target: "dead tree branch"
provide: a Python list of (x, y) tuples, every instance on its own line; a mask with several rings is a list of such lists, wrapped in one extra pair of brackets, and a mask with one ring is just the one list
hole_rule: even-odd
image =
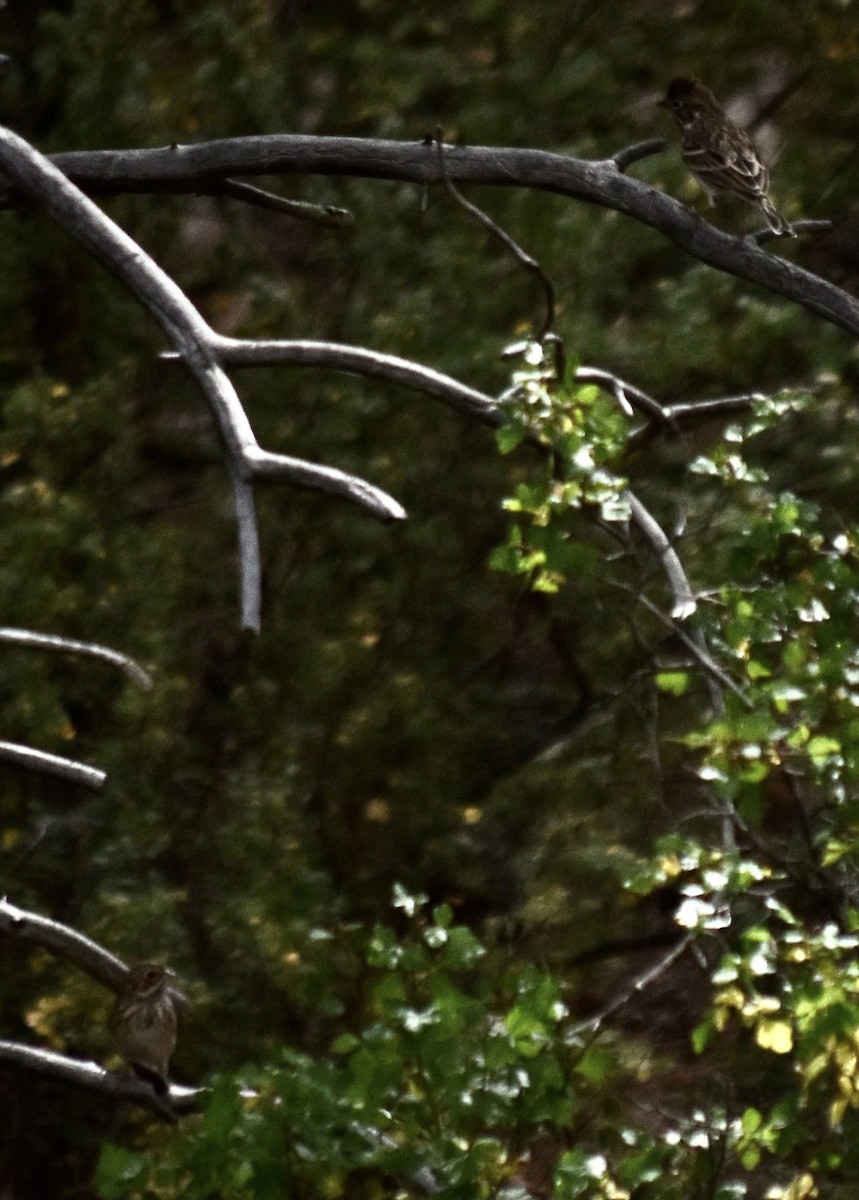
[(59, 778), (97, 790), (104, 785), (107, 773), (74, 760), (8, 741), (0, 741), (0, 761), (4, 761), (23, 768)]
[(628, 488), (623, 494), (629, 505), (631, 517), (661, 563), (671, 588), (673, 600), (671, 612), (672, 619), (682, 621), (691, 615), (697, 606), (696, 600), (681, 562), (669, 539), (656, 520), (645, 506)]
[(686, 934), (653, 964), (640, 974), (599, 1012), (576, 1025), (570, 1032), (569, 1037), (573, 1040), (587, 1034), (588, 1044), (594, 1039), (606, 1022), (638, 996), (642, 994), (668, 970), (681, 956), (692, 943), (692, 934)]
[[(122, 960), (91, 939), (73, 928), (31, 911), (19, 909), (4, 897), (0, 897), (0, 935), (9, 937), (38, 946), (72, 963), (104, 986), (115, 992), (121, 987), (129, 969)], [(177, 987), (170, 987), (170, 994), (178, 1008), (188, 1008), (188, 999)]]
[[(377, 352), (362, 347), (312, 340), (242, 340), (213, 334), (212, 349), (224, 366), (243, 367), (281, 365), (319, 367), (387, 380), (424, 393), (441, 401), (462, 414), (492, 426), (500, 426), (507, 418), (498, 402), (491, 397), (436, 370), (397, 356)], [(166, 351), (161, 357), (178, 361), (179, 354)]]
[[(472, 183), (543, 190), (618, 211), (657, 230), (694, 258), (789, 300), (853, 335), (859, 337), (859, 301), (835, 285), (762, 248), (752, 237), (742, 238), (720, 230), (672, 197), (625, 173), (625, 166), (655, 151), (656, 141), (619, 151), (612, 159), (589, 160), (532, 149), (446, 146), (444, 172), (455, 184)], [(152, 149), (59, 153), (51, 161), (84, 191), (92, 194), (145, 193), (195, 193), (234, 176), (337, 175), (406, 181), (424, 185), (444, 180), (434, 143), (301, 135), (266, 135)], [(20, 204), (21, 192), (29, 190), (0, 163), (12, 185), (0, 194), (0, 204)], [(797, 232), (805, 232), (806, 222), (793, 223)]]
[(260, 553), (252, 484), (255, 477), (272, 477), (348, 499), (383, 521), (401, 519), (406, 513), (392, 497), (365, 481), (335, 469), (267, 452), (259, 446), (237, 393), (211, 349), (212, 331), (175, 282), (148, 257), (146, 253), (53, 165), (13, 132), (0, 128), (0, 166), (9, 177), (115, 273), (159, 323), (189, 369), (208, 402), (220, 432), (234, 494), (234, 508), (238, 527), (243, 627), (258, 631), (260, 624)]
[[(453, 179), (543, 188), (626, 212), (659, 228), (696, 256), (793, 299), (846, 329), (859, 333), (859, 305), (843, 291), (759, 249), (752, 239), (733, 238), (701, 220), (670, 198), (623, 174), (623, 167), (658, 149), (656, 143), (645, 143), (606, 161), (593, 162), (532, 151), (501, 151), (388, 142), (299, 136), (240, 139), (157, 151), (127, 151), (55, 156), (59, 169), (9, 131), (0, 131), (0, 166), (16, 187), (33, 198), (115, 272), (159, 322), (200, 387), (219, 426), (232, 483), (239, 538), (243, 625), (258, 631), (260, 619), (260, 555), (252, 484), (256, 478), (272, 478), (344, 497), (384, 521), (405, 516), (400, 504), (373, 485), (338, 470), (261, 449), (224, 366), (287, 362), (329, 366), (392, 378), (431, 393), (490, 426), (505, 419), (497, 402), (446, 377), (400, 359), (354, 348), (311, 342), (249, 343), (217, 336), (174, 283), (145, 253), (66, 178), (62, 171), (92, 191), (153, 190), (173, 191), (216, 187), (235, 174), (337, 173), (452, 183)], [(682, 620), (695, 610), (695, 598), (676, 552), (654, 518), (632, 492), (625, 493), (632, 519), (659, 558), (673, 591), (672, 618)], [(676, 429), (676, 414), (610, 374), (587, 367), (578, 376), (609, 389), (623, 406), (634, 405), (656, 420)]]
[[(120, 668), (141, 687), (148, 689), (152, 687), (151, 677), (131, 658), (102, 645), (10, 627), (1, 627), (0, 632), (0, 643), (42, 650), (51, 650), (100, 659)], [(0, 741), (0, 759), (16, 766), (50, 775), (97, 790), (103, 786), (106, 779), (106, 773), (78, 761), (7, 741)]]
[(131, 658), (112, 649), (95, 643), (79, 641), (58, 636), (38, 633), (28, 630), (9, 627), (0, 627), (0, 642), (28, 648), (53, 650), (64, 653), (95, 658), (105, 661), (120, 668), (136, 683), (147, 691), (152, 688), (152, 679), (145, 670)]
[(125, 1101), (153, 1111), (169, 1120), (175, 1120), (179, 1114), (196, 1110), (206, 1089), (193, 1089), (170, 1083), (169, 1096), (162, 1097), (145, 1081), (132, 1076), (109, 1071), (97, 1063), (79, 1060), (48, 1050), (0, 1040), (0, 1065), (26, 1071), (30, 1074), (100, 1094), (112, 1099)]
[[(171, 1085), (168, 1099), (159, 1096), (147, 1082), (108, 1071), (96, 1063), (80, 1061), (51, 1051), (0, 1040), (0, 1064), (26, 1070), (41, 1076), (135, 1103), (173, 1119), (177, 1113), (195, 1108), (201, 1090)], [(129, 968), (116, 956), (75, 929), (35, 913), (17, 908), (5, 898), (0, 898), (0, 934), (39, 947), (72, 963), (110, 990), (119, 991)], [(187, 1009), (189, 1000), (179, 988), (170, 987), (171, 998), (178, 1009)]]

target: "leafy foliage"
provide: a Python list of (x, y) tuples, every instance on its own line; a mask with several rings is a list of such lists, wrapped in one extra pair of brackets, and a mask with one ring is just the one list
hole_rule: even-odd
[[(189, 1197), (216, 1193), (226, 1197), (341, 1194), (356, 1178), (398, 1176), (433, 1179), (447, 1196), (489, 1196), (515, 1166), (514, 1148), (527, 1131), (568, 1121), (574, 1106), (561, 1027), (567, 1013), (554, 980), (532, 967), (508, 971), (490, 994), (487, 979), (477, 969), (487, 952), (467, 927), (455, 924), (446, 905), (426, 913), (425, 900), (398, 889), (395, 906), (410, 916), (404, 937), (389, 926), (377, 926), (367, 941), (366, 1024), (356, 1033), (343, 1034), (331, 1045), (332, 1059), (318, 1060), (281, 1048), (264, 1067), (215, 1081), (195, 1136), (174, 1142), (168, 1159), (163, 1146), (149, 1158), (110, 1146), (103, 1150), (98, 1176), (101, 1195), (146, 1196), (161, 1187)], [(367, 1182), (360, 1194), (376, 1194), (376, 1187)]]
[(598, 514), (606, 522), (627, 522), (630, 508), (624, 494), (626, 481), (609, 467), (619, 456), (625, 441), (625, 421), (600, 389), (592, 384), (576, 385), (574, 364), (567, 363), (562, 387), (555, 387), (554, 372), (543, 348), (532, 342), (525, 347), (527, 368), (514, 374), (509, 403), (511, 420), (496, 434), (500, 451), (509, 453), (529, 435), (547, 448), (545, 474), (537, 483), (519, 483), (514, 495), (503, 502), (507, 511), (521, 515), (511, 527), (505, 544), (493, 553), (490, 564), (512, 574), (524, 575), (534, 592), (555, 593), (571, 571), (584, 567), (588, 559), (587, 548), (572, 541), (563, 515), (585, 508)]

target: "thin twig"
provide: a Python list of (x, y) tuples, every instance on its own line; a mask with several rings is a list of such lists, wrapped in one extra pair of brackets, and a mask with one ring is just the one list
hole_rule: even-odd
[(229, 179), (225, 179), (206, 189), (206, 194), (217, 196), (221, 195), (240, 200), (256, 207), (276, 212), (302, 220), (323, 225), (337, 227), (354, 225), (354, 214), (348, 210), (330, 205), (322, 205), (283, 197), (247, 183)]
[(666, 148), (667, 140), (660, 137), (643, 141), (621, 149), (613, 155), (611, 160), (620, 172), (625, 172), (628, 167), (645, 158), (662, 152)]
[(120, 668), (136, 683), (148, 691), (153, 685), (150, 675), (131, 658), (112, 649), (96, 643), (87, 642), (10, 627), (0, 627), (0, 642), (29, 648), (53, 650), (76, 655), (93, 657), (110, 663)]
[(626, 488), (621, 497), (629, 504), (631, 518), (659, 558), (669, 582), (673, 597), (671, 615), (674, 620), (679, 622), (690, 616), (696, 609), (697, 603), (681, 561), (669, 539), (651, 513), (632, 491)]
[(569, 1038), (576, 1038), (584, 1034), (596, 1035), (607, 1021), (655, 982), (685, 951), (693, 940), (693, 935), (688, 933), (654, 964), (635, 978), (629, 986), (596, 1014), (574, 1026), (568, 1033)]
[(578, 381), (593, 383), (610, 393), (616, 400), (619, 406), (628, 415), (632, 415), (633, 409), (637, 409), (659, 424), (679, 435), (680, 431), (670, 411), (644, 391), (607, 371), (592, 367), (582, 366), (576, 370), (575, 376)]
[[(738, 395), (675, 403), (663, 406), (663, 411), (672, 429), (676, 431), (682, 436), (684, 430), (698, 422), (717, 418), (739, 412), (746, 412), (758, 401), (765, 399), (763, 393), (751, 392)], [(654, 434), (653, 421), (630, 431), (627, 441), (631, 448), (653, 439)]]
[(735, 412), (746, 411), (756, 403), (765, 400), (766, 396), (759, 392), (749, 392), (736, 395), (674, 403), (665, 407), (665, 411), (673, 421), (686, 423), (697, 418), (706, 419)]
[(555, 314), (555, 296), (553, 284), (536, 259), (525, 252), (513, 238), (477, 206), (465, 198), (453, 183), (447, 171), (444, 142), (438, 137), (436, 141), (441, 175), (447, 190), (464, 209), (477, 220), (510, 251), (519, 263), (534, 274), (544, 291), (546, 299), (546, 314), (542, 328), (535, 340), (541, 343), (553, 326)]
[(743, 690), (722, 670), (704, 647), (696, 642), (675, 619), (665, 613), (645, 595), (617, 580), (612, 580), (611, 585), (630, 594), (668, 629), (676, 636), (702, 668), (709, 675), (723, 687), (730, 691), (750, 710), (755, 706)]
[(21, 744), (0, 740), (0, 760), (43, 774), (49, 775), (96, 790), (102, 789), (107, 777), (106, 773), (78, 761), (35, 749)]
[[(810, 234), (826, 232), (834, 228), (834, 222), (828, 219), (805, 219), (789, 223), (795, 237), (801, 234)], [(761, 246), (771, 241), (784, 238), (785, 234), (775, 231), (767, 226), (748, 235), (757, 245)]]

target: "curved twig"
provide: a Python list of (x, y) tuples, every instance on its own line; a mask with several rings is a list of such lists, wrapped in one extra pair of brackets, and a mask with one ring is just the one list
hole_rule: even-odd
[(335, 468), (322, 466), (284, 455), (257, 449), (248, 454), (248, 461), (253, 477), (265, 479), (283, 479), (295, 486), (324, 492), (350, 500), (381, 520), (387, 522), (405, 517), (405, 510), (386, 493), (363, 480)]
[[(260, 563), (258, 534), (250, 481), (260, 458), (267, 457), (258, 445), (240, 399), (211, 349), (212, 331), (175, 282), (149, 258), (135, 242), (69, 181), (64, 174), (13, 132), (0, 127), (0, 168), (114, 272), (162, 326), (202, 390), (219, 427), (234, 493), (234, 506), (239, 534), (243, 627), (257, 631), (260, 626)], [(373, 515), (388, 520), (401, 518), (405, 512), (397, 502), (369, 484), (340, 472), (340, 482), (351, 481), (337, 493), (352, 502), (364, 505)], [(313, 486), (314, 464), (306, 463), (304, 486)], [(338, 488), (324, 470), (328, 492)]]
[(150, 675), (131, 658), (117, 651), (96, 643), (87, 642), (10, 627), (0, 627), (0, 642), (29, 648), (53, 650), (76, 655), (92, 657), (105, 661), (120, 668), (138, 685), (148, 691), (153, 685)]
[(613, 395), (621, 409), (630, 415), (636, 408), (654, 421), (678, 434), (680, 431), (670, 411), (642, 390), (611, 373), (597, 368), (583, 366), (576, 370), (575, 377), (578, 381), (594, 383)]
[[(421, 392), (440, 400), (459, 412), (491, 426), (499, 426), (507, 419), (497, 400), (441, 372), (406, 359), (356, 346), (313, 340), (246, 340), (214, 335), (212, 349), (224, 366), (241, 367), (280, 365), (321, 367), (388, 380)], [(175, 361), (180, 357), (174, 352), (164, 352), (160, 357)]]
[(674, 620), (681, 621), (690, 616), (696, 609), (697, 603), (681, 562), (669, 539), (647, 508), (630, 490), (626, 489), (621, 495), (629, 505), (631, 518), (650, 545), (662, 565), (672, 590), (673, 600), (671, 615)]
[(623, 172), (630, 166), (639, 161), (662, 152), (668, 144), (664, 138), (652, 138), (623, 148), (614, 154), (611, 159), (618, 171)]
[(37, 772), (59, 778), (97, 790), (103, 786), (107, 777), (105, 772), (74, 760), (42, 751), (16, 743), (0, 740), (0, 760)]
[(554, 286), (537, 260), (530, 255), (502, 228), (479, 207), (464, 197), (452, 181), (446, 169), (445, 147), (440, 137), (436, 141), (441, 174), (447, 191), (463, 209), (478, 220), (513, 255), (517, 262), (528, 270), (536, 277), (544, 292), (546, 301), (546, 314), (540, 331), (536, 336), (536, 341), (541, 343), (554, 325), (555, 309), (555, 297)]

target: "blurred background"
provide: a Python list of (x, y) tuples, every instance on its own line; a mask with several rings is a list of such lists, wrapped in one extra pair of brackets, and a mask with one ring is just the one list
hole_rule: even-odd
[[(355, 930), (386, 916), (396, 881), (446, 903), (501, 954), (550, 965), (571, 981), (584, 1012), (606, 994), (617, 968), (612, 945), (661, 938), (671, 926), (672, 894), (636, 905), (619, 885), (658, 836), (693, 812), (701, 797), (677, 738), (688, 726), (691, 703), (656, 691), (651, 662), (658, 629), (637, 627), (634, 596), (603, 581), (607, 538), (581, 518), (582, 570), (555, 596), (540, 596), (487, 566), (509, 523), (500, 501), (535, 470), (529, 451), (500, 458), (492, 433), (426, 398), (383, 383), (314, 370), (263, 369), (233, 376), (263, 446), (360, 473), (402, 501), (410, 520), (389, 529), (332, 500), (278, 486), (258, 489), (265, 588), (261, 636), (241, 635), (230, 490), (212, 421), (184, 372), (157, 359), (164, 340), (146, 314), (68, 235), (36, 211), (5, 211), (0, 224), (0, 622), (108, 644), (144, 663), (156, 685), (144, 694), (105, 664), (2, 648), (2, 736), (89, 762), (110, 772), (99, 795), (0, 765), (0, 893), (81, 930), (127, 959), (166, 958), (196, 1001), (173, 1063), (182, 1082), (264, 1059), (277, 1042), (321, 1054), (360, 1006)], [(831, 218), (833, 230), (774, 250), (853, 290), (859, 278), (857, 8), (849, 2), (675, 2), (310, 0), (13, 0), (0, 13), (0, 120), (44, 151), (142, 147), (275, 132), (419, 140), (441, 126), (447, 140), (604, 157), (635, 141), (664, 135), (668, 147), (631, 170), (729, 229), (750, 229), (755, 216), (729, 206), (712, 211), (681, 163), (673, 121), (655, 105), (674, 74), (698, 75), (751, 131), (772, 166), (772, 196), (789, 218)], [(540, 327), (541, 299), (531, 280), (440, 188), (343, 178), (295, 177), (260, 181), (283, 195), (350, 208), (355, 226), (331, 230), (214, 197), (118, 196), (102, 205), (173, 276), (218, 331), (239, 336), (332, 339), (410, 357), (496, 395), (510, 382), (502, 347)], [(759, 449), (774, 479), (848, 520), (856, 518), (856, 354), (846, 336), (771, 296), (692, 261), (650, 229), (618, 214), (537, 192), (470, 187), (467, 193), (541, 262), (558, 291), (557, 329), (571, 358), (615, 372), (666, 402), (793, 386), (815, 391), (814, 411), (788, 417)], [(97, 1101), (0, 1073), (0, 1106), (9, 1116), (0, 1177), (8, 1195), (86, 1195), (104, 1117)], [(0, 941), (1, 1035), (105, 1060), (107, 995), (66, 964)], [(682, 552), (695, 587), (716, 588), (745, 517), (684, 474), (685, 462), (721, 432), (715, 423), (686, 443), (651, 441), (622, 466), (667, 529), (691, 526)], [(665, 599), (645, 550), (619, 576)], [(669, 994), (657, 1006), (672, 1025), (686, 998)]]

